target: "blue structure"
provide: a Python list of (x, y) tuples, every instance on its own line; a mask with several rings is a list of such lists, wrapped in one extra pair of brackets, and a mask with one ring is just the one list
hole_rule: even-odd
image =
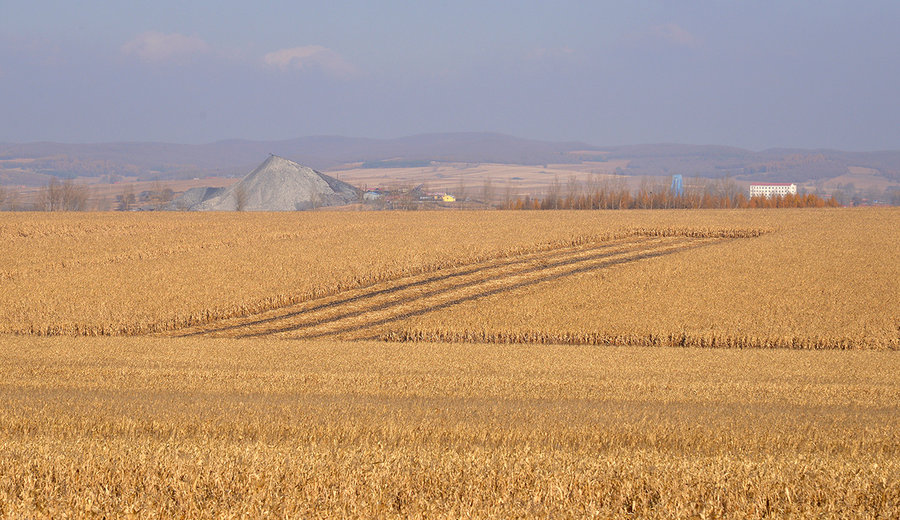
[(676, 174), (672, 176), (672, 181), (670, 190), (673, 195), (677, 196), (681, 196), (684, 194), (682, 174)]

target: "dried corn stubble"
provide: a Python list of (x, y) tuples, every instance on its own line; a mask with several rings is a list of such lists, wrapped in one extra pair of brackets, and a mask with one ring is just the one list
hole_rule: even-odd
[(397, 517), (624, 516), (847, 517), (896, 516), (900, 502), (900, 437), (900, 366), (893, 352), (819, 352), (562, 346), (407, 344), (190, 339), (5, 337), (0, 356), (0, 516), (44, 517), (118, 515), (204, 517), (226, 515)]
[(469, 290), (472, 302), (447, 295), (448, 309), (438, 302), (403, 320), (407, 302), (399, 301), (385, 323), (350, 323), (364, 337), (458, 341), (519, 342), (798, 348), (898, 348), (898, 264), (898, 210), (782, 210), (766, 211), (387, 213), (325, 213), (294, 215), (1, 215), (0, 234), (10, 246), (0, 252), (3, 292), (0, 296), (0, 331), (37, 334), (130, 335), (169, 331), (272, 311), (375, 284), (401, 284), (418, 275), (520, 259), (541, 252), (552, 255), (567, 248), (599, 245), (625, 237), (668, 239), (722, 240), (706, 248), (614, 266), (600, 265), (516, 291)]
[(741, 217), (730, 223), (707, 219), (664, 218), (637, 211), (632, 217), (596, 212), (458, 212), (386, 213), (353, 213), (247, 214), (0, 214), (0, 234), (5, 246), (0, 252), (0, 331), (33, 334), (143, 334), (252, 314), (383, 281), (481, 261), (597, 241), (630, 234), (665, 235), (675, 233), (752, 233), (765, 228), (766, 222), (752, 223)]
[(750, 240), (733, 240), (673, 255), (598, 270), (499, 295), (494, 295), (414, 318), (381, 331), (385, 339), (400, 340), (614, 344), (661, 346), (796, 348), (811, 349), (900, 348), (900, 211), (873, 211), (794, 213), (786, 216), (775, 232)]

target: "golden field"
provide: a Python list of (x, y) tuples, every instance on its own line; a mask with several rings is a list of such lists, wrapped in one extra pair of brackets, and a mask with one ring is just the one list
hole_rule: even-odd
[(688, 349), (627, 347), (429, 344), (365, 342), (142, 338), (66, 338), (4, 337), (0, 361), (0, 517), (279, 517), (440, 517), (841, 518), (896, 518), (900, 512), (900, 360), (894, 352)]
[[(85, 214), (28, 214), (0, 213), (0, 238), (5, 246), (0, 253), (0, 281), (5, 289), (0, 296), (0, 331), (19, 333), (85, 333), (90, 334), (141, 333), (172, 328), (197, 321), (251, 313), (389, 279), (417, 273), (582, 239), (598, 232), (593, 219), (583, 219), (576, 230), (564, 225), (566, 218), (532, 219), (500, 218), (501, 226), (484, 226), (484, 215), (469, 212), (452, 214), (338, 213), (327, 212), (280, 214), (115, 213)], [(510, 224), (526, 223), (534, 234), (509, 235)]]
[(401, 331), (388, 331), (392, 337), (434, 340), (653, 345), (712, 347), (855, 348), (900, 348), (900, 213), (894, 210), (881, 212), (801, 212), (766, 215), (782, 218), (741, 222), (775, 228), (775, 232), (747, 240), (723, 241), (668, 257), (622, 265), (614, 269), (593, 270), (545, 283), (473, 300), (404, 321)]
[(288, 214), (0, 214), (0, 449), (0, 518), (121, 517), (159, 518), (268, 517), (380, 517), (897, 518), (900, 513), (900, 213), (893, 209), (839, 210), (783, 210), (396, 212), (315, 212)]
[(324, 212), (289, 214), (0, 214), (0, 236), (5, 246), (0, 253), (0, 332), (35, 334), (128, 335), (153, 333), (251, 336), (421, 339), (447, 341), (610, 343), (644, 345), (897, 349), (900, 345), (900, 211), (893, 209), (843, 210), (735, 210), (536, 212)]

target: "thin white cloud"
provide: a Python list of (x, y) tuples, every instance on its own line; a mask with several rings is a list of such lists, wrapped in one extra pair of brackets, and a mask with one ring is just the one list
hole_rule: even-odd
[(151, 31), (140, 34), (132, 40), (123, 45), (121, 49), (124, 54), (134, 56), (143, 61), (152, 63), (177, 62), (183, 61), (192, 56), (208, 52), (211, 47), (202, 39), (195, 36), (188, 36), (176, 33), (169, 34)]
[(697, 47), (702, 43), (700, 39), (680, 26), (674, 23), (667, 23), (652, 27), (649, 34), (655, 39), (674, 46)]
[(343, 78), (348, 78), (356, 75), (357, 69), (343, 58), (340, 54), (326, 47), (318, 45), (309, 45), (277, 50), (266, 54), (263, 58), (264, 64), (282, 71), (319, 69), (332, 76)]

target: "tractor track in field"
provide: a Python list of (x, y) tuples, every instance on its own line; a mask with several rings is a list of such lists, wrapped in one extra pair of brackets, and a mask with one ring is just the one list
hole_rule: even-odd
[(572, 259), (574, 255), (637, 245), (652, 240), (645, 237), (628, 237), (600, 244), (569, 246), (469, 264), (377, 283), (364, 288), (354, 289), (263, 312), (246, 317), (221, 320), (213, 323), (176, 331), (176, 336), (193, 336), (232, 331), (253, 326), (258, 326), (323, 310), (360, 302), (409, 290), (449, 282), (453, 286), (458, 286), (469, 282), (453, 283), (458, 279), (478, 275), (486, 278), (499, 270), (512, 269), (527, 264), (534, 264), (559, 258)]
[(379, 336), (379, 328), (401, 320), (429, 313), (472, 300), (523, 288), (573, 275), (681, 252), (725, 240), (721, 238), (661, 237), (656, 238), (634, 236), (578, 246), (571, 246), (461, 266), (384, 282), (272, 310), (246, 317), (229, 319), (170, 332), (165, 335), (224, 337), (272, 337), (298, 339), (333, 337), (341, 339), (371, 339)]
[[(586, 246), (567, 246), (542, 251), (495, 259), (413, 275), (377, 283), (363, 288), (353, 289), (291, 305), (265, 311), (249, 317), (221, 320), (210, 325), (199, 326), (179, 331), (178, 336), (191, 336), (237, 329), (253, 325), (260, 325), (320, 310), (389, 294), (421, 286), (522, 263), (528, 261), (536, 261), (568, 255), (580, 249), (584, 250)], [(650, 240), (642, 237), (630, 237), (614, 241), (619, 245)], [(239, 323), (223, 326), (222, 323), (239, 321)], [(594, 246), (591, 250), (600, 249)], [(605, 248), (614, 244), (610, 243)]]

